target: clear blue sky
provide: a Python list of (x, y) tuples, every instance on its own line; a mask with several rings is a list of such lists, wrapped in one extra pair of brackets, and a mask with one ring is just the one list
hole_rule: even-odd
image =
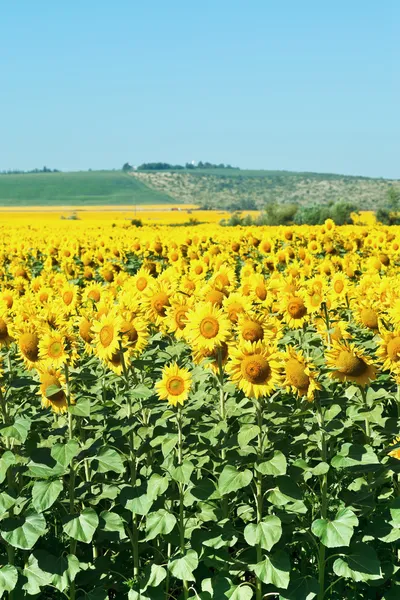
[(181, 162), (196, 160), (231, 163), (245, 168), (304, 170), (400, 178), (400, 0), (205, 0), (201, 1), (159, 0), (140, 2), (133, 0), (19, 0), (2, 4), (0, 18), (0, 170), (10, 168), (28, 169), (44, 165), (65, 170), (119, 168), (126, 160), (134, 164), (149, 161)]

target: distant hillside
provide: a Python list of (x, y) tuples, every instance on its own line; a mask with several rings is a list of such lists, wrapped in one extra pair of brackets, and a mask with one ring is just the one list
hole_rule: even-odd
[(143, 182), (118, 171), (90, 171), (86, 172), (54, 173), (4, 174), (0, 174), (0, 206), (20, 206), (89, 205), (106, 205), (153, 204), (176, 203), (174, 199), (164, 192), (150, 188)]
[(236, 202), (243, 200), (253, 200), (259, 209), (269, 202), (307, 204), (318, 203), (326, 204), (332, 201), (345, 200), (354, 202), (364, 209), (374, 208), (386, 204), (388, 191), (393, 184), (400, 190), (400, 181), (328, 174), (290, 172), (286, 171), (257, 171), (233, 169), (210, 169), (191, 171), (138, 171), (130, 173), (133, 178), (144, 183), (153, 189), (171, 196), (176, 200), (186, 203), (196, 203), (218, 207), (228, 207)]
[(363, 209), (372, 209), (386, 204), (389, 189), (393, 186), (400, 190), (400, 181), (326, 174), (288, 172), (284, 171), (257, 171), (222, 168), (188, 170), (134, 171), (127, 173), (120, 171), (61, 172), (17, 174), (0, 174), (0, 206), (12, 206), (109, 205), (158, 204), (185, 203), (210, 206), (216, 208), (230, 208), (237, 203), (250, 202), (260, 209), (268, 202), (308, 204), (344, 200), (348, 200), (357, 204)]

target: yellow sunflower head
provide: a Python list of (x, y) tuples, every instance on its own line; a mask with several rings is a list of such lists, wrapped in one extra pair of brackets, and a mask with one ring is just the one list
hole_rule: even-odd
[(187, 313), (187, 324), (185, 330), (185, 337), (193, 348), (198, 349), (212, 350), (217, 347), (221, 346), (223, 342), (227, 341), (231, 334), (231, 324), (229, 320), (222, 310), (207, 302), (198, 304)]
[(239, 348), (231, 350), (231, 357), (226, 366), (226, 370), (229, 375), (232, 382), (250, 398), (258, 398), (268, 396), (281, 382), (280, 370), (281, 366), (279, 355), (275, 348), (271, 348), (266, 346), (260, 342), (245, 342)]
[(349, 381), (357, 384), (363, 387), (376, 378), (376, 370), (371, 360), (362, 349), (357, 347), (353, 343), (334, 342), (330, 351), (326, 351), (326, 363), (332, 370), (329, 377), (345, 382)]
[(188, 398), (192, 382), (191, 376), (188, 370), (184, 368), (179, 368), (176, 362), (175, 362), (170, 365), (164, 367), (162, 373), (162, 378), (155, 385), (156, 392), (161, 400), (167, 400), (172, 406), (183, 405)]
[(316, 390), (321, 389), (320, 385), (317, 381), (315, 370), (311, 362), (304, 357), (301, 351), (296, 351), (291, 347), (287, 347), (284, 357), (284, 364), (285, 380), (283, 385), (285, 385), (288, 392), (292, 391), (299, 396), (305, 396), (308, 401), (313, 401)]

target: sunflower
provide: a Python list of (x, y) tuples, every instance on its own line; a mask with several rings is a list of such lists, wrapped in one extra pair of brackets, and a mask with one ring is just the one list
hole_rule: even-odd
[(223, 303), (223, 308), (229, 319), (233, 324), (238, 322), (239, 315), (245, 314), (251, 312), (252, 308), (252, 302), (249, 298), (244, 296), (238, 292), (232, 292), (229, 296), (224, 298)]
[(176, 362), (175, 362), (170, 365), (167, 365), (163, 368), (161, 380), (155, 384), (155, 388), (158, 395), (161, 400), (167, 400), (172, 406), (183, 405), (188, 398), (192, 382), (192, 377), (188, 370), (184, 368), (179, 368)]
[(83, 293), (82, 298), (83, 302), (89, 301), (92, 303), (97, 303), (101, 301), (106, 288), (102, 284), (94, 282), (86, 286)]
[(64, 335), (56, 330), (43, 334), (39, 342), (39, 357), (45, 367), (54, 368), (56, 369), (61, 367), (66, 363), (69, 358), (69, 356), (66, 350), (66, 343)]
[(376, 378), (376, 370), (372, 363), (371, 359), (367, 357), (364, 351), (352, 343), (338, 342), (334, 342), (331, 350), (326, 352), (326, 362), (327, 366), (334, 370), (328, 375), (332, 378), (347, 382), (348, 381), (364, 386)]
[(250, 398), (258, 398), (270, 395), (273, 390), (281, 383), (279, 355), (275, 348), (269, 348), (258, 341), (254, 343), (246, 342), (238, 348), (231, 350), (231, 356), (226, 367), (226, 371), (230, 377), (231, 381)]
[(193, 308), (194, 302), (194, 297), (188, 297), (183, 294), (177, 294), (170, 299), (170, 307), (167, 308), (166, 312), (165, 327), (167, 331), (174, 334), (177, 339), (183, 338), (187, 320), (186, 322), (187, 313)]
[(103, 314), (100, 319), (93, 322), (92, 328), (94, 335), (94, 342), (96, 346), (96, 352), (99, 357), (100, 358), (105, 361), (111, 359), (112, 355), (116, 352), (119, 346), (120, 334), (122, 322), (122, 318), (114, 312), (110, 312), (107, 314)]
[(137, 317), (128, 311), (123, 314), (123, 319), (121, 324), (120, 331), (123, 346), (128, 349), (129, 355), (138, 354), (143, 351), (147, 344), (149, 335), (147, 321), (142, 317)]
[(243, 314), (239, 315), (236, 331), (240, 343), (247, 341), (254, 342), (260, 341), (265, 342), (273, 340), (280, 336), (280, 327), (272, 319), (260, 314), (251, 313), (249, 314)]
[(221, 346), (212, 350), (200, 349), (194, 349), (192, 354), (193, 356), (193, 362), (197, 365), (204, 363), (204, 366), (212, 369), (215, 374), (218, 374), (220, 369), (220, 360), (221, 362), (221, 367), (225, 366), (229, 356), (229, 348), (228, 344), (224, 342)]
[(383, 369), (399, 374), (400, 370), (400, 332), (398, 331), (391, 332), (389, 331), (381, 330), (381, 339), (377, 353), (378, 356), (383, 364)]
[(24, 326), (17, 336), (17, 343), (19, 352), (24, 362), (28, 369), (31, 369), (40, 365), (39, 348), (39, 337), (37, 329), (34, 325), (29, 325), (25, 327)]
[(131, 279), (131, 284), (135, 290), (137, 292), (141, 294), (150, 286), (154, 284), (154, 278), (150, 275), (149, 269), (142, 267)]
[(45, 408), (50, 408), (56, 413), (65, 413), (68, 408), (67, 398), (63, 388), (61, 375), (54, 370), (51, 369), (47, 371), (40, 372), (40, 381), (41, 383), (39, 393), (42, 398), (42, 406)]
[(13, 338), (10, 334), (9, 328), (9, 324), (7, 316), (5, 311), (1, 311), (0, 314), (0, 347), (5, 346), (9, 346)]
[(379, 325), (380, 317), (378, 310), (370, 303), (366, 302), (358, 303), (353, 313), (356, 321), (365, 328), (369, 329), (375, 333), (377, 333), (379, 329)]
[(187, 324), (185, 330), (185, 336), (188, 342), (196, 349), (204, 349), (210, 351), (219, 346), (229, 338), (231, 333), (230, 327), (231, 323), (222, 310), (207, 302), (205, 303), (200, 303), (194, 308), (187, 313)]
[(284, 310), (279, 312), (283, 312), (283, 317), (288, 326), (292, 329), (302, 328), (308, 317), (308, 313), (307, 308), (302, 297), (298, 295), (289, 295), (284, 302)]
[(65, 314), (69, 314), (74, 311), (78, 301), (78, 289), (75, 285), (69, 284), (65, 284), (60, 291), (59, 297), (60, 299), (60, 308)]
[(399, 446), (389, 452), (388, 451), (388, 455), (398, 460), (400, 460), (400, 449), (399, 443), (400, 445), (400, 436), (397, 436), (389, 446)]
[(146, 300), (145, 304), (146, 310), (146, 316), (148, 320), (158, 326), (162, 323), (166, 316), (166, 311), (170, 304), (170, 298), (172, 294), (170, 286), (164, 282), (160, 283), (158, 282), (146, 288)]
[(302, 351), (297, 351), (293, 348), (288, 346), (284, 355), (285, 361), (284, 365), (285, 379), (283, 383), (289, 393), (291, 390), (299, 396), (305, 396), (309, 402), (314, 400), (315, 391), (322, 389), (316, 378), (315, 368), (311, 361), (305, 358)]

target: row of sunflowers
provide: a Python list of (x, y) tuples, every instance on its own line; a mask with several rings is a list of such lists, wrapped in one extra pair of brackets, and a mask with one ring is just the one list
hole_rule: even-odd
[(210, 228), (98, 226), (74, 227), (74, 223), (40, 224), (3, 228), (0, 251), (1, 441), (0, 470), (0, 595), (15, 600), (26, 598), (108, 600), (231, 599), (330, 600), (352, 598), (392, 600), (400, 597), (399, 552), (400, 526), (400, 228), (337, 226), (330, 220), (318, 227)]

